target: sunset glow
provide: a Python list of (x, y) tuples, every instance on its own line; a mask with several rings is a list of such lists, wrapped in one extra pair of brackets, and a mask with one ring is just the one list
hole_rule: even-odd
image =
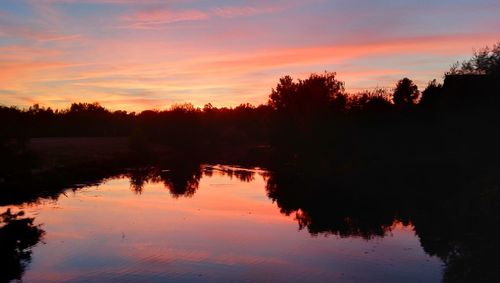
[(395, 82), (405, 76), (412, 78), (422, 89), (433, 78), (440, 79), (452, 63), (470, 56), (473, 50), (497, 42), (500, 37), (500, 2), (495, 0), (425, 1), (408, 1), (386, 0), (382, 1), (292, 0), (237, 0), (233, 1), (169, 0), (0, 0), (0, 104), (26, 107), (35, 103), (63, 109), (73, 102), (99, 102), (107, 108), (134, 111), (157, 108), (164, 109), (175, 103), (190, 102), (200, 107), (209, 102), (216, 106), (233, 106), (247, 102), (254, 104), (265, 103), (271, 90), (281, 76), (303, 77), (312, 72), (335, 71), (350, 91), (394, 86)]

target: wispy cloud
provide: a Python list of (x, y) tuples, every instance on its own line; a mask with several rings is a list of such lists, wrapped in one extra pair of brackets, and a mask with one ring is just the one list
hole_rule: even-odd
[(64, 41), (68, 41), (77, 40), (83, 37), (79, 34), (68, 34), (60, 33), (53, 31), (46, 31), (35, 28), (31, 26), (23, 25), (15, 25), (3, 23), (3, 25), (0, 21), (0, 37), (19, 38), (37, 41), (41, 42)]
[(122, 20), (128, 23), (127, 28), (139, 28), (156, 27), (179, 22), (198, 21), (207, 20), (211, 18), (232, 18), (245, 17), (262, 14), (273, 13), (285, 8), (282, 6), (261, 5), (259, 6), (230, 6), (216, 7), (203, 10), (201, 9), (182, 10), (168, 9), (163, 9), (156, 7), (153, 9), (139, 11), (123, 16)]
[(195, 10), (187, 10), (175, 11), (167, 9), (162, 10), (154, 10), (137, 12), (133, 14), (124, 16), (122, 19), (126, 22), (130, 23), (130, 27), (136, 27), (138, 28), (150, 26), (154, 26), (187, 21), (198, 21), (208, 19), (209, 15), (201, 11)]
[(257, 7), (247, 6), (243, 7), (229, 6), (224, 7), (219, 7), (211, 9), (211, 13), (217, 16), (222, 17), (231, 18), (238, 17), (255, 15), (260, 14), (271, 13), (281, 10), (277, 7)]

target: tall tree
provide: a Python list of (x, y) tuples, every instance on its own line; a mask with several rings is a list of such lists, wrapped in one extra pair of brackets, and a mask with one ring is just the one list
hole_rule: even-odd
[(418, 88), (413, 81), (408, 78), (404, 78), (398, 82), (394, 90), (393, 99), (394, 104), (400, 106), (411, 105), (415, 104), (415, 103), (418, 98), (420, 94)]
[(344, 93), (344, 83), (336, 79), (336, 73), (328, 72), (321, 74), (311, 74), (307, 79), (296, 82), (289, 76), (282, 77), (279, 83), (270, 95), (268, 104), (275, 110), (283, 110), (294, 113), (316, 113), (333, 108), (343, 108), (348, 101)]

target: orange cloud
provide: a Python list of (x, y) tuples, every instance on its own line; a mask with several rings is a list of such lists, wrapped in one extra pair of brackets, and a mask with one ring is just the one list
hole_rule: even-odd
[(76, 34), (66, 34), (54, 32), (48, 32), (36, 30), (32, 28), (25, 26), (19, 26), (7, 25), (3, 24), (5, 25), (0, 26), (0, 36), (6, 37), (21, 38), (43, 42), (58, 41), (70, 41), (80, 39), (82, 35)]

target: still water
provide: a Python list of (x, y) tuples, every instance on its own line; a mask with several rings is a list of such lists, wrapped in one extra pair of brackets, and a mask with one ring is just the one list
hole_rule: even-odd
[(411, 223), (403, 224), (396, 220), (379, 235), (368, 237), (330, 233), (312, 233), (306, 229), (300, 229), (301, 211), (286, 213), (269, 196), (266, 186), (270, 174), (264, 170), (205, 165), (196, 173), (176, 178), (161, 178), (170, 171), (163, 170), (154, 174), (148, 173), (117, 176), (105, 180), (98, 185), (67, 191), (56, 199), (18, 206), (0, 207), (2, 212), (9, 208), (14, 212), (23, 211), (45, 232), (40, 242), (34, 246), (22, 276), (23, 282), (440, 282), (442, 275), (442, 261), (425, 253)]

